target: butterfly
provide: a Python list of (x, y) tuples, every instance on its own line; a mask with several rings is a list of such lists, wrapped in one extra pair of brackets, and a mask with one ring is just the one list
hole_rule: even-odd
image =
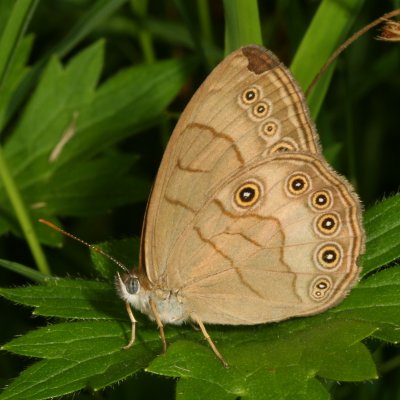
[(116, 285), (119, 295), (125, 302), (132, 325), (132, 334), (127, 349), (134, 344), (136, 323), (132, 307), (156, 321), (165, 350), (164, 324), (179, 324), (190, 322), (198, 325), (217, 357), (227, 366), (226, 361), (207, 332), (205, 324), (251, 325), (283, 320), (293, 317), (317, 314), (339, 303), (357, 280), (360, 270), (356, 261), (365, 248), (360, 202), (349, 183), (329, 166), (322, 154), (315, 127), (310, 117), (304, 95), (289, 71), (272, 52), (257, 46), (245, 46), (227, 56), (211, 73), (193, 96), (180, 118), (166, 148), (148, 204), (143, 226), (139, 264), (136, 270), (117, 274)]

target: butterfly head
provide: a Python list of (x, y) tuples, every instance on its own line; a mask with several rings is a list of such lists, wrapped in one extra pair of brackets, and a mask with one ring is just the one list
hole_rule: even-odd
[(115, 279), (115, 283), (117, 291), (121, 299), (130, 304), (140, 311), (148, 314), (150, 309), (149, 302), (149, 297), (151, 292), (147, 278), (136, 271), (129, 272), (117, 273)]
[(132, 296), (136, 296), (140, 294), (141, 288), (139, 278), (136, 273), (132, 272), (127, 272), (121, 274), (118, 272), (115, 278), (115, 282), (118, 293), (122, 299), (126, 301), (131, 302), (130, 300)]

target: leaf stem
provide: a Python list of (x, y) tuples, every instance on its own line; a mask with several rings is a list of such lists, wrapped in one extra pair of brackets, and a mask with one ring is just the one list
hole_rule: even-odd
[(14, 262), (2, 259), (0, 259), (0, 266), (1, 266), (7, 269), (38, 283), (44, 283), (50, 277), (46, 274), (44, 274), (24, 265)]
[[(156, 60), (153, 44), (152, 37), (148, 30), (144, 30), (141, 25), (138, 33), (138, 37), (139, 41), (146, 63), (154, 63)], [(145, 19), (147, 12), (148, 4), (148, 0), (131, 0), (130, 4), (132, 9), (136, 14), (140, 16), (141, 19)]]
[(50, 270), (46, 259), (34, 229), (31, 219), (15, 182), (9, 170), (7, 162), (4, 156), (2, 147), (0, 147), (0, 178), (3, 183), (5, 190), (12, 205), (15, 211), (16, 216), (20, 224), (22, 230), (30, 248), (33, 257), (40, 272), (50, 275)]
[(211, 43), (212, 41), (212, 25), (210, 17), (209, 5), (207, 0), (197, 0), (197, 7), (199, 18), (201, 33), (203, 38), (207, 43)]
[(380, 365), (379, 369), (380, 375), (386, 374), (387, 373), (399, 367), (400, 365), (400, 355), (397, 356)]
[(306, 98), (313, 87), (320, 78), (330, 66), (339, 56), (345, 49), (360, 37), (368, 31), (379, 24), (395, 16), (400, 15), (400, 9), (396, 9), (381, 16), (365, 26), (361, 29), (355, 33), (349, 38), (338, 48), (334, 52), (325, 63), (309, 85), (305, 92)]
[(38, 0), (17, 0), (14, 5), (0, 40), (0, 92), (5, 80), (19, 43), (25, 31), (31, 17), (38, 2)]

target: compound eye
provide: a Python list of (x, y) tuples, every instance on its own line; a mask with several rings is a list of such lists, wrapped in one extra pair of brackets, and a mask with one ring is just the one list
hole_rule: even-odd
[(124, 282), (125, 286), (125, 287), (128, 293), (133, 295), (138, 293), (140, 288), (140, 284), (138, 278), (133, 276), (131, 276)]

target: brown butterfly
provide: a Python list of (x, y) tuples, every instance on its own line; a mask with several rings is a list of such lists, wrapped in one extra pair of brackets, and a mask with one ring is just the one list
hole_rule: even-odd
[(132, 326), (132, 336), (127, 348), (135, 341), (135, 320), (131, 306), (157, 322), (165, 350), (164, 324), (180, 324), (189, 321), (198, 325), (218, 358), (227, 364), (208, 334), (204, 324), (250, 325), (283, 320), (291, 317), (317, 314), (335, 305), (343, 299), (358, 277), (357, 257), (363, 252), (364, 244), (360, 202), (349, 183), (332, 169), (323, 158), (316, 133), (302, 92), (290, 73), (273, 53), (258, 46), (246, 46), (232, 53), (215, 68), (197, 91), (184, 111), (166, 148), (149, 202), (143, 228), (139, 268), (129, 273), (118, 274), (116, 281), (119, 294), (126, 303)]

